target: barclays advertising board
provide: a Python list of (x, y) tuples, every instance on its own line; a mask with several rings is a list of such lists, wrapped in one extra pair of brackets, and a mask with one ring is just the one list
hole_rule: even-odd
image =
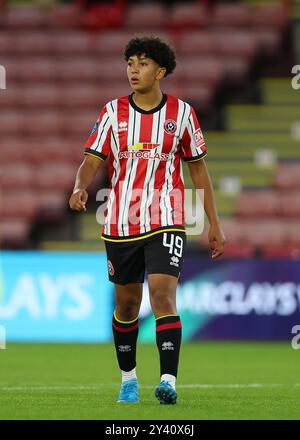
[(111, 319), (113, 311), (113, 285), (108, 281), (106, 265), (106, 255), (98, 253), (25, 252), (2, 252), (0, 256), (0, 325), (5, 329), (7, 342), (12, 341), (91, 342), (105, 342), (111, 339)]

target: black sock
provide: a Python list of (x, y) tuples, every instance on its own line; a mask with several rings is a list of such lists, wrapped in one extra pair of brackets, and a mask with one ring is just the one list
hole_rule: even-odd
[(165, 374), (169, 374), (173, 375), (177, 377), (178, 366), (179, 360), (179, 355), (181, 342), (182, 328), (181, 324), (180, 317), (176, 315), (165, 316), (167, 317), (156, 318), (156, 340), (159, 352), (160, 358), (160, 369), (161, 375)]
[(112, 324), (116, 352), (120, 369), (124, 371), (130, 371), (136, 367), (136, 345), (138, 334), (138, 318), (132, 321), (127, 322), (119, 321), (114, 313)]

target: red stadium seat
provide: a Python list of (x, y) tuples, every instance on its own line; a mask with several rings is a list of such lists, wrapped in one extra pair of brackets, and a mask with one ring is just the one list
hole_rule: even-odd
[(53, 42), (55, 42), (55, 52), (59, 54), (70, 54), (75, 57), (82, 54), (84, 57), (90, 54), (93, 55), (93, 43), (94, 37), (90, 34), (78, 31), (69, 31), (66, 33), (61, 33), (53, 35)]
[(52, 46), (51, 33), (47, 32), (37, 31), (33, 31), (29, 32), (20, 32), (10, 35), (14, 40), (14, 45), (13, 52), (16, 52), (16, 54), (24, 56), (32, 56), (41, 55), (45, 56), (50, 54), (52, 50)]
[(286, 233), (285, 224), (281, 220), (273, 219), (256, 219), (252, 221), (248, 221), (240, 222), (236, 225), (241, 229), (243, 237), (241, 237), (242, 242), (246, 242), (255, 246), (262, 246), (265, 244), (276, 244), (283, 243), (286, 238)]
[(242, 192), (238, 201), (237, 207), (236, 214), (241, 217), (253, 217), (255, 218), (261, 216), (274, 216), (278, 214), (279, 210), (279, 199), (277, 193), (274, 191), (252, 191), (246, 192)]
[(286, 234), (287, 238), (287, 242), (294, 244), (300, 245), (299, 223), (299, 222), (298, 218), (297, 220), (291, 221), (285, 221)]
[(250, 11), (247, 5), (241, 4), (217, 4), (215, 7), (213, 12), (212, 23), (213, 26), (220, 26), (224, 27), (225, 26), (238, 28), (237, 27), (243, 28), (249, 25), (250, 21)]
[(75, 165), (68, 163), (51, 163), (49, 164), (45, 163), (38, 168), (35, 173), (36, 179), (36, 188), (39, 190), (48, 190), (52, 189), (58, 191), (58, 190), (65, 191), (70, 191), (74, 183), (76, 171)]
[(280, 214), (284, 217), (295, 217), (300, 218), (300, 192), (299, 190), (295, 192), (282, 192), (281, 195), (279, 204)]
[(284, 243), (282, 244), (264, 245), (262, 249), (262, 256), (265, 258), (285, 258), (300, 259), (300, 245), (295, 245), (288, 243)]
[[(10, 56), (12, 51), (14, 51), (14, 41), (13, 36), (6, 32), (2, 30), (0, 30), (0, 52), (3, 57), (3, 54), (7, 56)], [(1, 26), (1, 21), (0, 24)]]
[(234, 29), (224, 32), (218, 32), (214, 34), (214, 49), (216, 53), (228, 56), (242, 56), (246, 57), (250, 60), (254, 57), (257, 51), (257, 39), (254, 32), (239, 31)]
[(255, 256), (255, 247), (252, 245), (248, 244), (230, 243), (226, 243), (225, 250), (223, 257), (228, 258), (251, 258)]
[(54, 80), (56, 76), (57, 70), (57, 66), (54, 62), (49, 59), (35, 57), (31, 59), (21, 60), (13, 67), (12, 72), (12, 78), (21, 81), (31, 82), (42, 81), (47, 81), (49, 82)]
[(24, 115), (24, 131), (26, 135), (33, 135), (37, 136), (46, 135), (62, 132), (69, 128), (64, 126), (64, 121), (60, 112), (56, 111), (45, 111), (41, 112), (31, 112)]
[(12, 110), (5, 110), (1, 105), (0, 114), (0, 135), (3, 136), (4, 134), (9, 135), (13, 133), (19, 133), (23, 128), (24, 119), (22, 114), (18, 112), (18, 113)]
[(128, 42), (132, 37), (132, 32), (127, 30), (119, 30), (121, 31), (115, 30), (117, 31), (105, 31), (100, 34), (94, 36), (93, 44), (96, 52), (102, 55), (111, 56), (123, 56), (123, 54), (125, 47)]
[(207, 84), (198, 84), (193, 85), (189, 85), (185, 87), (183, 93), (179, 93), (182, 99), (188, 102), (201, 112), (205, 112), (209, 111), (212, 107), (215, 94), (215, 88)]
[(182, 56), (190, 56), (207, 55), (211, 55), (215, 50), (215, 42), (214, 33), (210, 31), (196, 31), (195, 30), (191, 31), (185, 32), (179, 37), (176, 49), (178, 54)]
[(70, 3), (58, 4), (57, 3), (52, 6), (47, 18), (47, 24), (52, 28), (60, 27), (58, 28), (64, 28), (77, 27), (80, 23), (80, 19), (81, 9), (78, 4), (74, 4), (75, 2)]
[(255, 34), (257, 41), (258, 47), (260, 51), (263, 55), (271, 57), (276, 55), (278, 52), (280, 48), (281, 41), (281, 37), (280, 33), (276, 30), (271, 29), (257, 28), (259, 29), (255, 29)]
[(34, 166), (28, 164), (20, 163), (7, 163), (2, 167), (1, 178), (1, 185), (2, 189), (27, 188), (33, 187), (35, 183), (35, 170)]
[(255, 29), (260, 28), (266, 29), (267, 28), (275, 29), (281, 31), (284, 29), (288, 22), (288, 9), (282, 4), (262, 4), (254, 7), (250, 15), (250, 23)]
[(18, 189), (10, 190), (8, 187), (5, 192), (5, 196), (2, 198), (2, 202), (0, 206), (1, 218), (3, 219), (8, 218), (21, 219), (25, 219), (32, 220), (35, 216), (37, 212), (38, 207), (36, 193), (32, 190), (26, 190), (21, 185)]
[(59, 88), (53, 85), (42, 84), (42, 85), (35, 86), (35, 85), (24, 87), (20, 90), (19, 95), (21, 101), (19, 105), (22, 104), (26, 108), (34, 110), (39, 108), (44, 109), (58, 108), (61, 103), (61, 92)]
[(11, 28), (24, 29), (30, 29), (34, 27), (42, 27), (46, 25), (47, 21), (47, 14), (44, 8), (32, 7), (27, 5), (25, 6), (11, 6), (4, 12), (5, 22), (6, 25)]
[(170, 12), (168, 19), (168, 26), (173, 29), (191, 29), (195, 28), (198, 29), (208, 25), (210, 21), (210, 17), (205, 7), (198, 2), (188, 3), (183, 3), (183, 2), (174, 5)]
[(193, 81), (198, 84), (211, 84), (215, 86), (219, 84), (223, 77), (224, 73), (222, 63), (214, 57), (204, 57), (200, 59), (196, 59), (195, 57), (184, 57), (179, 60), (176, 74), (180, 81), (190, 83)]
[(63, 219), (66, 213), (68, 205), (67, 195), (65, 192), (52, 190), (41, 190), (37, 192), (38, 208), (38, 215), (40, 220), (54, 221), (58, 221)]
[(30, 229), (30, 222), (25, 219), (15, 219), (11, 218), (13, 219), (0, 220), (0, 247), (13, 248), (22, 248), (28, 246), (28, 236)]
[(129, 6), (126, 12), (124, 23), (125, 28), (145, 31), (145, 29), (154, 28), (164, 28), (169, 20), (169, 15), (167, 11), (163, 5), (158, 3), (150, 3), (148, 4), (138, 4)]
[(299, 163), (285, 164), (281, 164), (278, 169), (275, 178), (274, 185), (279, 188), (282, 189), (287, 189), (300, 188), (300, 161)]

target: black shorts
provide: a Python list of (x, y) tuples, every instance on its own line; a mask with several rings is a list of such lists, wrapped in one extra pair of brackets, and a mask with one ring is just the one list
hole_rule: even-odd
[(108, 264), (108, 270), (109, 280), (115, 283), (124, 285), (130, 283), (144, 283), (145, 270), (149, 274), (157, 273), (158, 274), (167, 274), (179, 277), (182, 267), (184, 256), (186, 241), (186, 235), (184, 231), (171, 231), (169, 232), (161, 232), (150, 237), (138, 240), (123, 242), (117, 242), (105, 241)]

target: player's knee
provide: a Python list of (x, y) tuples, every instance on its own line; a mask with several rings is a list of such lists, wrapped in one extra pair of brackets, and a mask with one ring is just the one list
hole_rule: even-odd
[(153, 292), (152, 293), (151, 298), (152, 306), (154, 310), (154, 312), (164, 314), (173, 313), (176, 308), (176, 304), (175, 297), (172, 292), (171, 294), (165, 291), (157, 290)]
[(137, 301), (133, 300), (128, 300), (130, 301), (126, 301), (118, 302), (116, 306), (116, 312), (117, 316), (120, 320), (129, 321), (136, 318), (138, 316), (139, 310), (139, 304)]

